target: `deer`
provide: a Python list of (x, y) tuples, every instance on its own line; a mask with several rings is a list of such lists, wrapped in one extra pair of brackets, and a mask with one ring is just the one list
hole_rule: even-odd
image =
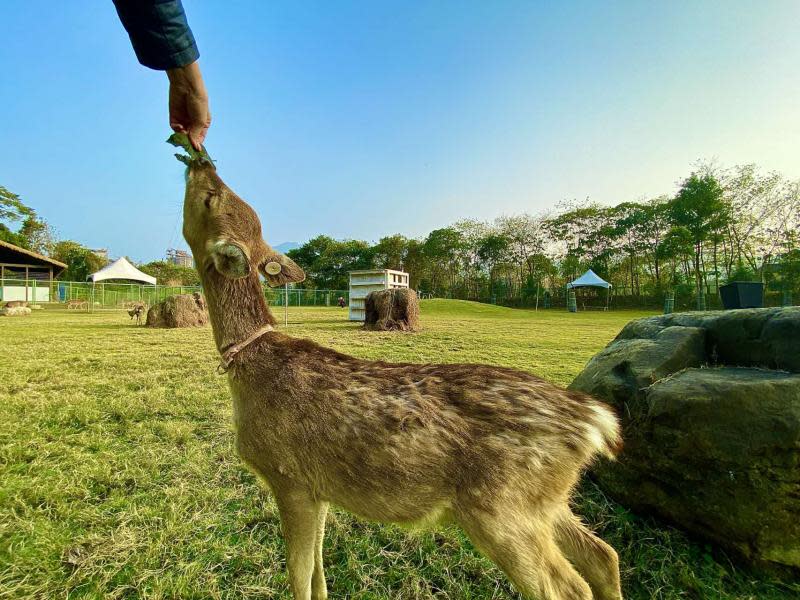
[(611, 408), (587, 395), (559, 387), (524, 371), (491, 365), (391, 363), (357, 358), (275, 330), (276, 321), (266, 302), (259, 273), (271, 287), (305, 280), (303, 269), (265, 243), (258, 214), (223, 182), (211, 161), (187, 160), (183, 234), (194, 255), (206, 297), (214, 339), (232, 396), (236, 449), (243, 462), (268, 486), (276, 502), (285, 539), (290, 590), (295, 600), (325, 600), (328, 596), (323, 566), (323, 541), (327, 511), (332, 504), (370, 521), (415, 526), (455, 523), (463, 529), (479, 551), (495, 562), (524, 597), (542, 600), (621, 600), (618, 554), (572, 513), (569, 500), (582, 473), (600, 455), (612, 460), (621, 448), (620, 423)]
[(135, 320), (137, 326), (141, 324), (142, 318), (145, 313), (146, 305), (142, 302), (136, 302), (127, 312), (132, 320), (136, 319)]

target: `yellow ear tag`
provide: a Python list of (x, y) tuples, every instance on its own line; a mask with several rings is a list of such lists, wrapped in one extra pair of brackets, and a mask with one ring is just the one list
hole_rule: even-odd
[(281, 271), (281, 266), (278, 262), (272, 261), (266, 264), (265, 269), (266, 273), (273, 276), (279, 274)]

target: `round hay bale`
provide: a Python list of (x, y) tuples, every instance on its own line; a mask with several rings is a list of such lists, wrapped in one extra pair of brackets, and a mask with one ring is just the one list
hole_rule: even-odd
[(204, 297), (198, 292), (192, 294), (185, 294), (173, 296), (151, 307), (147, 314), (146, 323), (147, 327), (168, 328), (177, 328), (202, 326), (210, 322)]
[(31, 314), (32, 310), (25, 306), (7, 306), (0, 311), (0, 316), (27, 316)]
[(406, 288), (383, 290), (372, 292), (368, 295), (365, 301), (365, 319), (364, 328), (368, 330), (387, 331), (397, 330), (402, 331), (417, 331), (421, 328), (419, 320), (419, 304), (416, 291)]

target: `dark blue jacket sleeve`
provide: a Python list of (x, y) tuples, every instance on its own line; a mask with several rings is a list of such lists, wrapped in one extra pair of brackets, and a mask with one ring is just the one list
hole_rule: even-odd
[(143, 65), (156, 70), (165, 70), (190, 64), (198, 59), (199, 53), (191, 30), (188, 24), (181, 0), (113, 0), (119, 17), (128, 33), (138, 60)]

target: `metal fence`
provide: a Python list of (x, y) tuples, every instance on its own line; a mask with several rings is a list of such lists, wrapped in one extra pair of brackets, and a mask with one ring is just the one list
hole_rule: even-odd
[[(174, 295), (202, 292), (201, 286), (175, 286), (147, 285), (131, 283), (102, 283), (58, 281), (53, 282), (30, 279), (0, 279), (0, 302), (19, 300), (35, 304), (59, 304), (71, 309), (93, 310), (100, 309), (128, 309), (132, 304), (142, 302), (148, 305), (152, 305)], [(337, 306), (340, 297), (346, 306), (349, 302), (349, 292), (344, 290), (268, 288), (265, 284), (264, 289), (265, 297), (270, 304), (277, 306), (299, 306)]]
[(290, 306), (337, 306), (340, 298), (345, 306), (349, 306), (349, 290), (312, 289), (292, 288), (270, 288), (265, 286), (264, 289), (266, 298), (270, 305), (277, 306), (283, 306), (287, 304)]

